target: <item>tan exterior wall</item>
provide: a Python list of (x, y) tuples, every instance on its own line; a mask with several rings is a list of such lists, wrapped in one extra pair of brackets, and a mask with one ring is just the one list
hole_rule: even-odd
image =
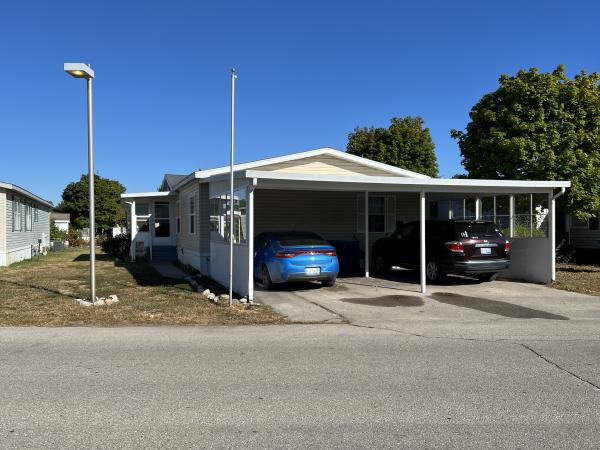
[[(200, 229), (199, 225), (200, 221), (200, 210), (199, 206), (200, 194), (200, 186), (197, 181), (193, 181), (180, 190), (179, 196), (181, 224), (181, 228), (180, 232), (177, 236), (177, 247), (192, 250), (196, 252), (200, 252)], [(195, 234), (190, 233), (190, 197), (193, 197), (196, 205), (195, 220)]]
[(582, 228), (572, 227), (570, 230), (571, 235), (570, 240), (573, 247), (577, 248), (600, 249), (600, 230), (590, 230), (586, 228)]
[(258, 167), (258, 170), (298, 173), (327, 174), (329, 175), (354, 176), (358, 175), (379, 176), (398, 176), (391, 173), (352, 162), (326, 155), (321, 156), (306, 158)]

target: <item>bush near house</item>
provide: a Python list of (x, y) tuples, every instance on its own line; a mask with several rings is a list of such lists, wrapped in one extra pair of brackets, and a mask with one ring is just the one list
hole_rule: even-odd
[(70, 228), (67, 234), (67, 240), (69, 244), (69, 247), (73, 248), (85, 246), (87, 243), (82, 237), (81, 231), (74, 228)]
[(115, 237), (107, 237), (102, 241), (100, 245), (103, 251), (107, 254), (113, 257), (118, 258), (122, 260), (129, 260), (131, 243), (131, 236), (128, 234), (122, 234)]
[(67, 234), (65, 231), (61, 230), (56, 226), (54, 222), (50, 222), (50, 239), (53, 241), (67, 241)]

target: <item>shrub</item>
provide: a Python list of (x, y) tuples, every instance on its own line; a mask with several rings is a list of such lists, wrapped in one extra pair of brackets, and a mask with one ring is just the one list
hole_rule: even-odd
[(50, 222), (50, 239), (53, 241), (66, 241), (67, 239), (67, 234), (65, 231), (58, 229), (54, 222)]
[(120, 258), (126, 261), (129, 257), (131, 242), (131, 236), (128, 234), (122, 234), (115, 237), (108, 237), (101, 242), (101, 247), (105, 253), (116, 258)]
[(69, 244), (69, 247), (81, 247), (87, 244), (87, 242), (81, 238), (81, 231), (74, 228), (70, 228), (67, 234), (67, 240)]

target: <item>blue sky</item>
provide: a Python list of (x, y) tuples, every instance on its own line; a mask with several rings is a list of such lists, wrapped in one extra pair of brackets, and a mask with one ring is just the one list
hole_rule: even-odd
[(600, 7), (596, 2), (512, 1), (494, 2), (472, 1), (267, 1), (242, 2), (176, 1), (48, 1), (6, 0), (0, 7), (0, 153), (0, 180), (13, 182), (57, 203), (65, 185), (87, 171), (85, 104), (85, 83), (63, 74), (62, 62), (90, 62), (97, 73), (94, 87), (96, 168), (99, 175), (120, 180), (130, 191), (156, 190), (164, 173), (185, 173), (228, 163), (229, 129), (229, 67), (238, 69), (236, 149), (238, 162), (327, 146), (345, 149), (347, 134), (357, 126), (387, 126), (391, 116), (422, 115), (435, 141), (442, 177), (461, 172), (459, 149), (449, 135), (450, 128), (465, 128), (471, 106), (485, 93), (495, 89), (499, 75), (534, 66), (546, 71), (565, 63), (568, 73), (600, 70), (597, 29)]

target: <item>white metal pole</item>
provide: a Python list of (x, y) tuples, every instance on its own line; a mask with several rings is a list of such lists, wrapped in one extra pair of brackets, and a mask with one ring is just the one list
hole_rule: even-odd
[(233, 196), (234, 190), (234, 119), (235, 97), (235, 79), (237, 78), (235, 68), (231, 68), (231, 119), (230, 142), (230, 198), (229, 203), (230, 213), (229, 236), (229, 305), (233, 306), (233, 249), (234, 227), (234, 200)]
[(511, 194), (509, 197), (509, 234), (511, 238), (514, 237), (515, 231), (515, 199), (514, 195)]
[(549, 230), (550, 258), (551, 263), (550, 270), (550, 277), (553, 282), (556, 280), (556, 244), (555, 227), (556, 223), (555, 218), (555, 198), (552, 191), (548, 194), (549, 212)]
[(426, 253), (425, 230), (426, 230), (425, 223), (425, 211), (426, 207), (425, 200), (425, 194), (424, 189), (421, 189), (420, 194), (420, 237), (420, 273), (421, 293), (426, 293)]
[(256, 178), (248, 186), (247, 218), (247, 231), (248, 253), (248, 301), (253, 300), (254, 276), (253, 266), (254, 262), (254, 185)]
[(95, 262), (95, 206), (94, 183), (94, 164), (93, 141), (92, 99), (92, 77), (87, 77), (87, 108), (88, 130), (88, 159), (89, 193), (89, 236), (90, 258), (90, 301), (94, 302), (96, 299)]
[(364, 209), (365, 217), (365, 221), (364, 225), (365, 229), (365, 277), (368, 278), (370, 277), (369, 270), (370, 269), (369, 264), (370, 257), (369, 228), (369, 193), (367, 190), (365, 193), (365, 204)]

